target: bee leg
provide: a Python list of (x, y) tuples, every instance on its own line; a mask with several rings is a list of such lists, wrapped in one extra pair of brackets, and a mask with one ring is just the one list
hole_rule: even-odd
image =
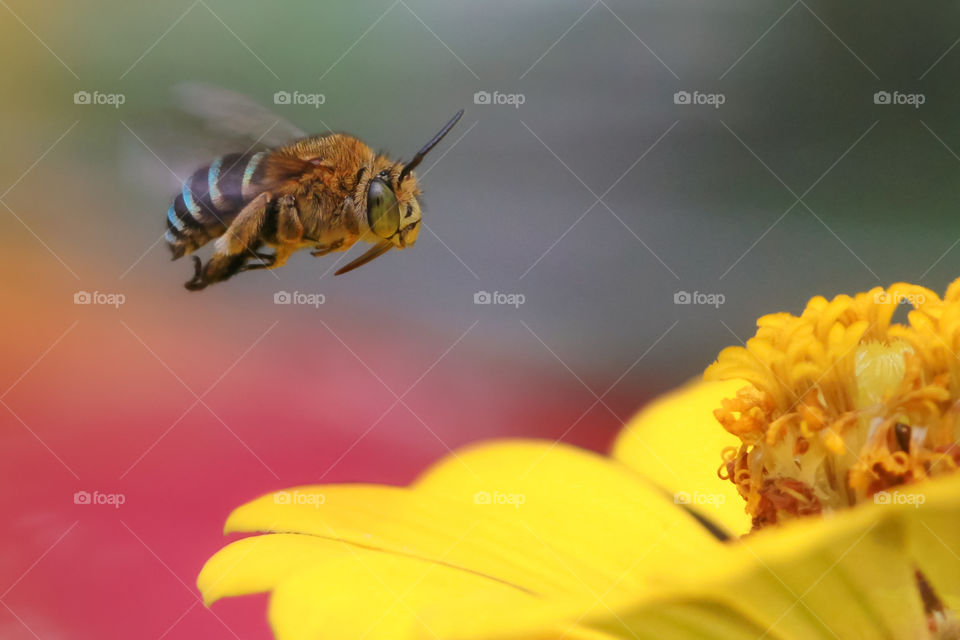
[(275, 254), (272, 257), (271, 265), (267, 268), (276, 268), (284, 265), (295, 250), (295, 248), (289, 245), (282, 245), (276, 248)]
[(230, 224), (226, 231), (215, 242), (215, 253), (220, 254), (235, 255), (245, 252), (249, 254), (253, 254), (254, 245), (259, 245), (260, 238), (266, 219), (271, 197), (266, 191), (250, 201), (237, 215)]
[(295, 197), (291, 194), (286, 194), (273, 201), (272, 211), (276, 214), (276, 227), (275, 236), (270, 243), (274, 250), (274, 254), (256, 254), (262, 262), (248, 265), (245, 269), (273, 269), (284, 265), (292, 254), (299, 246), (304, 230), (296, 205)]
[(203, 277), (203, 271), (201, 259), (196, 256), (191, 256), (194, 264), (195, 272), (193, 278), (185, 283), (185, 288), (192, 291), (202, 290), (208, 285)]
[(344, 239), (340, 239), (327, 245), (318, 245), (317, 250), (312, 251), (311, 255), (315, 257), (321, 257), (338, 250), (342, 249), (344, 246)]
[(245, 255), (228, 256), (214, 254), (204, 267), (199, 257), (193, 255), (195, 273), (192, 279), (185, 283), (185, 288), (191, 291), (199, 291), (214, 283), (227, 279), (236, 273), (242, 270), (246, 259)]
[(299, 243), (303, 235), (304, 229), (297, 209), (295, 203), (295, 197), (291, 194), (282, 195), (276, 202), (277, 220), (277, 239), (280, 244), (294, 244)]
[(206, 265), (201, 265), (199, 259), (195, 258), (195, 273), (193, 278), (184, 285), (189, 290), (200, 290), (211, 284), (225, 280), (243, 270), (247, 259), (252, 255), (256, 257), (256, 250), (261, 244), (261, 234), (266, 218), (271, 196), (265, 192), (250, 201), (230, 224), (225, 233), (218, 238), (214, 244), (214, 252)]
[(273, 254), (269, 254), (256, 252), (254, 255), (259, 262), (252, 262), (250, 261), (246, 262), (240, 270), (244, 271), (264, 269), (268, 269), (274, 266), (276, 256)]

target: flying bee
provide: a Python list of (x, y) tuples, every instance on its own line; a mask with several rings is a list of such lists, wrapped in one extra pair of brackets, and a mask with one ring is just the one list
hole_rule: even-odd
[(246, 270), (280, 268), (296, 250), (309, 249), (314, 257), (345, 251), (359, 241), (373, 244), (369, 250), (335, 272), (337, 276), (364, 265), (393, 248), (403, 249), (415, 243), (421, 222), (420, 189), (414, 171), (426, 154), (444, 138), (464, 114), (462, 109), (406, 164), (374, 151), (359, 139), (342, 133), (300, 137), (288, 144), (257, 152), (226, 154), (194, 172), (183, 184), (182, 190), (168, 209), (165, 238), (175, 259), (191, 253), (213, 240), (214, 250), (206, 265), (194, 255), (195, 276), (184, 284), (188, 290), (199, 290)]

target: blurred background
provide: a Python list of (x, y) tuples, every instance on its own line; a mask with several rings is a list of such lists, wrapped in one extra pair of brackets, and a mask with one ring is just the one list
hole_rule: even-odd
[[(603, 451), (624, 421), (650, 398), (699, 374), (721, 348), (751, 336), (757, 315), (800, 310), (809, 296), (853, 292), (908, 279), (941, 291), (959, 272), (960, 129), (957, 125), (960, 18), (956, 4), (786, 2), (628, 2), (624, 0), (285, 2), (190, 0), (163, 3), (100, 1), (51, 5), (2, 0), (0, 50), (5, 85), (0, 100), (0, 255), (3, 329), (0, 380), (0, 497), (7, 524), (0, 533), (0, 638), (269, 638), (264, 598), (243, 598), (203, 608), (193, 583), (204, 560), (222, 544), (221, 527), (230, 509), (267, 491), (314, 482), (408, 482), (428, 464), (469, 441), (508, 436), (556, 438)], [(215, 152), (172, 114), (174, 86), (189, 80), (242, 92), (308, 131), (343, 130), (407, 159), (461, 106), (463, 121), (421, 167), (426, 226), (415, 248), (390, 254), (347, 276), (332, 277), (333, 260), (297, 255), (280, 271), (247, 273), (197, 294), (183, 290), (193, 266), (171, 260), (160, 238), (177, 179), (211, 160)], [(323, 305), (273, 304), (278, 292), (323, 295)], [(322, 104), (274, 104), (276, 92), (322, 97)], [(94, 304), (74, 304), (79, 292), (90, 293)], [(494, 303), (474, 303), (486, 291)]]

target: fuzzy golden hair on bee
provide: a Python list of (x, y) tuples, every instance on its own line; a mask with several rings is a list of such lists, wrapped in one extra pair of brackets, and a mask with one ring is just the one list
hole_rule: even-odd
[(212, 241), (215, 250), (206, 264), (194, 256), (195, 276), (185, 284), (189, 290), (199, 290), (244, 271), (281, 267), (293, 252), (307, 248), (315, 258), (347, 250), (359, 241), (374, 245), (366, 252), (335, 272), (339, 275), (347, 273), (394, 249), (403, 249), (415, 244), (421, 222), (420, 187), (414, 171), (428, 152), (440, 142), (464, 114), (462, 109), (406, 163), (377, 152), (356, 137), (340, 133), (300, 137), (285, 145), (254, 153), (224, 155), (193, 173), (168, 209), (166, 239), (175, 259), (191, 253)]

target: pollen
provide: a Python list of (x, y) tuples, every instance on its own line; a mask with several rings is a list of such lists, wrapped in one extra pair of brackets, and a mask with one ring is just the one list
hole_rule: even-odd
[[(876, 493), (956, 471), (960, 464), (960, 279), (951, 284), (943, 299), (928, 289), (903, 282), (852, 296), (813, 297), (799, 317), (783, 312), (759, 318), (757, 332), (743, 347), (727, 347), (705, 373), (706, 380), (742, 379), (748, 384), (714, 410), (714, 415), (724, 429), (739, 438), (741, 445), (723, 450), (720, 476), (733, 482), (745, 501), (755, 529), (799, 517), (844, 508), (872, 499)], [(911, 306), (905, 325), (891, 321), (900, 305)]]

